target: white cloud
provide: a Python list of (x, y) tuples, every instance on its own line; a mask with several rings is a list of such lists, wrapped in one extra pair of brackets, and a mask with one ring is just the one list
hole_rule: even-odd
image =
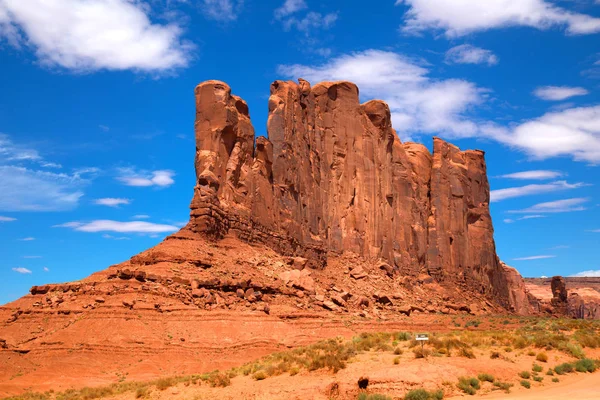
[(110, 129), (110, 127), (100, 124), (102, 125), (97, 126), (100, 127), (98, 128), (105, 132), (108, 132)]
[(18, 220), (15, 218), (3, 216), (0, 216), (0, 222), (10, 222)]
[(588, 271), (584, 271), (571, 275), (569, 276), (571, 277), (600, 277), (600, 270), (586, 270)]
[(15, 267), (17, 268), (12, 268), (12, 271), (19, 272), (17, 273), (24, 274), (31, 274), (32, 272), (32, 271), (26, 268), (22, 267)]
[(44, 272), (49, 272), (50, 271), (48, 267), (43, 267)]
[(19, 239), (17, 240), (24, 241), (33, 241), (36, 239), (33, 237), (26, 237), (24, 238)]
[(539, 255), (535, 256), (531, 256), (527, 257), (515, 258), (512, 260), (517, 261), (523, 261), (534, 260), (545, 259), (554, 258), (557, 256), (553, 255)]
[(512, 213), (523, 213), (527, 214), (544, 213), (560, 213), (567, 212), (582, 211), (587, 209), (582, 205), (590, 200), (586, 198), (570, 198), (572, 199), (567, 199), (548, 202), (540, 203), (525, 209), (519, 210), (512, 210), (507, 212)]
[(403, 139), (410, 137), (410, 133), (418, 132), (427, 133), (443, 133), (447, 136), (458, 137), (471, 137), (477, 133), (477, 125), (465, 115), (469, 108), (481, 102), (484, 91), (471, 82), (453, 79), (437, 81), (428, 77), (428, 70), (407, 57), (397, 53), (372, 49), (361, 52), (348, 54), (335, 58), (322, 65), (314, 66), (296, 64), (278, 66), (278, 72), (285, 77), (296, 78), (301, 77), (314, 83), (322, 81), (348, 80), (357, 84), (363, 97), (369, 99), (378, 98), (386, 101), (390, 108), (395, 127)]
[[(124, 0), (1, 0), (0, 5), (0, 31), (13, 45), (16, 41), (25, 42), (34, 49), (41, 63), (50, 66), (58, 66), (73, 70), (86, 71), (105, 69), (112, 70), (120, 70), (163, 71), (188, 66), (192, 45), (181, 39), (182, 29), (177, 25), (172, 23), (167, 25), (155, 24), (148, 17), (149, 8), (140, 1)], [(25, 34), (26, 38), (20, 38), (16, 35), (17, 29)]]
[(95, 199), (94, 202), (96, 205), (100, 205), (112, 207), (117, 207), (120, 205), (126, 205), (131, 203), (131, 199), (121, 198), (102, 198), (98, 199)]
[(134, 219), (147, 219), (151, 217), (149, 215), (141, 214), (137, 214), (139, 215), (135, 215), (131, 218)]
[(491, 202), (498, 202), (507, 199), (552, 192), (579, 188), (587, 185), (583, 183), (578, 183), (570, 184), (565, 181), (557, 181), (545, 184), (532, 184), (523, 186), (493, 190), (490, 193), (490, 198)]
[(275, 10), (274, 13), (275, 18), (280, 19), (286, 17), (299, 11), (307, 8), (306, 2), (303, 0), (286, 0), (283, 5)]
[(592, 230), (589, 230), (589, 232), (598, 233), (600, 233), (600, 229), (596, 229)]
[(407, 33), (418, 34), (426, 30), (444, 31), (446, 36), (451, 37), (461, 36), (474, 32), (516, 26), (527, 26), (543, 30), (563, 26), (568, 34), (590, 34), (600, 31), (600, 19), (584, 14), (569, 11), (544, 0), (410, 0), (397, 0), (396, 4), (406, 4), (409, 8), (405, 15), (405, 22), (401, 30)]
[(540, 214), (536, 215), (527, 215), (516, 219), (519, 220), (523, 220), (534, 219), (545, 218), (548, 216), (544, 215), (539, 215)]
[(43, 257), (41, 256), (23, 256), (23, 258), (28, 259), (39, 259)]
[(203, 5), (203, 9), (207, 17), (222, 22), (227, 22), (236, 20), (242, 9), (244, 1), (242, 0), (202, 0)]
[(107, 234), (103, 234), (102, 237), (106, 239), (119, 240), (130, 240), (130, 238), (128, 237), (117, 237)]
[(122, 168), (118, 170), (120, 175), (116, 178), (127, 186), (135, 186), (142, 187), (153, 186), (166, 187), (172, 185), (174, 182), (173, 177), (175, 173), (169, 170), (145, 171), (144, 170), (138, 171), (131, 168)]
[(311, 35), (313, 31), (321, 29), (325, 30), (330, 28), (334, 25), (338, 18), (337, 13), (322, 14), (317, 12), (309, 12), (302, 18), (291, 17), (286, 19), (283, 23), (284, 29), (289, 30), (294, 28), (301, 32), (305, 33), (307, 36)]
[(498, 63), (498, 58), (492, 51), (466, 44), (462, 44), (454, 47), (448, 50), (445, 55), (445, 62), (449, 64), (481, 64), (494, 65)]
[(504, 219), (503, 222), (508, 224), (516, 222), (515, 221), (515, 220), (507, 218), (508, 219)]
[(178, 226), (152, 223), (144, 221), (132, 221), (124, 222), (109, 220), (96, 220), (84, 223), (84, 222), (75, 221), (53, 226), (71, 228), (77, 231), (88, 232), (108, 232), (131, 233), (157, 233), (170, 232), (179, 230)]
[(4, 163), (9, 162), (29, 161), (36, 162), (44, 162), (38, 151), (23, 145), (14, 143), (8, 135), (0, 133), (0, 162)]
[(482, 127), (484, 134), (489, 137), (508, 145), (519, 149), (537, 159), (543, 159), (560, 156), (568, 156), (577, 161), (585, 161), (591, 163), (600, 163), (600, 106), (573, 108), (555, 112), (550, 112), (536, 119), (524, 122), (511, 130), (505, 128), (489, 125)]
[(528, 171), (524, 171), (515, 173), (507, 174), (499, 176), (501, 178), (515, 179), (524, 180), (539, 180), (552, 179), (564, 176), (562, 172), (557, 171), (543, 170), (532, 170)]
[(59, 211), (70, 210), (76, 207), (83, 194), (81, 188), (88, 182), (74, 175), (60, 174), (14, 166), (0, 166), (0, 210), (5, 211)]
[(546, 86), (542, 87), (539, 87), (532, 93), (536, 96), (544, 100), (559, 101), (567, 99), (571, 97), (578, 96), (586, 95), (589, 93), (586, 89), (579, 87), (555, 86)]

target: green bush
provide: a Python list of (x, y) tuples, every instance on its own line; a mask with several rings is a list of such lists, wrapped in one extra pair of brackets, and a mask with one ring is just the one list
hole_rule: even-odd
[(547, 370), (546, 375), (553, 376), (554, 374), (553, 370), (551, 368)]
[(575, 363), (575, 367), (576, 371), (581, 372), (593, 372), (597, 369), (597, 365), (595, 361), (587, 358), (585, 358), (580, 360)]
[(397, 341), (407, 341), (411, 339), (411, 334), (407, 332), (398, 332), (395, 336)]
[(479, 380), (485, 382), (485, 381), (490, 382), (494, 382), (494, 378), (491, 374), (483, 373), (481, 374), (479, 374), (478, 377)]
[(559, 382), (559, 378), (555, 377), (556, 378), (552, 378), (552, 382), (557, 383)]
[(510, 389), (513, 385), (514, 384), (504, 382), (496, 381), (493, 384), (495, 385), (493, 386), (499, 389), (505, 391), (505, 393), (510, 393)]
[(541, 382), (543, 381), (543, 377), (539, 376), (535, 376), (534, 375), (533, 380), (537, 382)]
[(577, 358), (581, 359), (585, 358), (585, 354), (582, 349), (581, 346), (575, 344), (569, 343), (568, 343), (566, 347), (569, 353), (573, 356)]
[(533, 364), (532, 371), (534, 372), (538, 372), (538, 373), (543, 371), (543, 367), (537, 364)]
[(531, 375), (529, 371), (523, 371), (519, 373), (519, 376), (524, 379), (530, 379)]
[(530, 389), (531, 385), (531, 383), (529, 381), (525, 380), (521, 380), (520, 382), (521, 386), (526, 387), (524, 388)]
[(563, 375), (567, 373), (573, 372), (574, 368), (574, 367), (572, 364), (568, 363), (564, 363), (559, 365), (554, 368), (555, 373), (559, 375)]
[(443, 400), (444, 394), (442, 390), (438, 390), (434, 392), (432, 392), (422, 389), (410, 390), (405, 396), (403, 400)]
[(464, 392), (470, 395), (472, 395), (476, 394), (476, 392), (480, 387), (480, 383), (478, 379), (476, 378), (461, 377), (460, 379), (459, 377), (459, 382), (457, 385), (458, 388)]

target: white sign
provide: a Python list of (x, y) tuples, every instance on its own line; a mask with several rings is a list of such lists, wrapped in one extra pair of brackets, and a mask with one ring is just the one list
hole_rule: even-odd
[(428, 341), (429, 339), (428, 334), (416, 334), (416, 338), (414, 338), (418, 341)]

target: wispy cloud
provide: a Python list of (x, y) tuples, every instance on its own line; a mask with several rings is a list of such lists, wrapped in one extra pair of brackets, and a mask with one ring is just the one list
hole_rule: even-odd
[[(191, 57), (192, 45), (181, 38), (183, 31), (176, 23), (162, 25), (151, 22), (148, 13), (150, 9), (141, 2), (126, 0), (66, 0), (56, 1), (34, 0), (5, 0), (0, 3), (0, 12), (7, 17), (4, 21), (0, 20), (0, 34), (10, 34), (9, 42), (16, 46), (20, 42), (25, 42), (36, 50), (35, 53), (43, 65), (63, 67), (70, 70), (87, 71), (104, 69), (115, 70), (163, 71), (187, 66)], [(224, 3), (225, 1), (211, 1), (205, 0), (205, 3)], [(27, 39), (20, 36), (21, 31)]]
[(131, 218), (134, 219), (146, 219), (150, 218), (150, 216), (145, 214), (137, 214), (139, 215), (135, 215)]
[(532, 256), (516, 258), (512, 259), (515, 261), (527, 261), (531, 260), (548, 259), (557, 257), (554, 255), (535, 255), (537, 256)]
[(286, 0), (283, 5), (275, 10), (274, 13), (275, 18), (280, 19), (288, 16), (297, 12), (309, 8), (304, 0)]
[(546, 184), (532, 184), (524, 186), (492, 190), (490, 193), (491, 202), (496, 202), (512, 198), (554, 192), (564, 190), (574, 189), (586, 186), (584, 183), (578, 183), (570, 184), (565, 181), (558, 181)]
[(17, 268), (12, 268), (12, 271), (22, 274), (32, 274), (32, 271), (26, 268), (22, 267), (15, 267)]
[(528, 171), (524, 171), (508, 174), (498, 176), (502, 178), (524, 180), (540, 180), (553, 179), (564, 176), (565, 174), (559, 171), (543, 170), (532, 170)]
[(43, 267), (44, 272), (48, 272), (51, 270), (47, 267)]
[(77, 231), (88, 232), (108, 232), (131, 233), (158, 233), (171, 232), (179, 230), (178, 226), (163, 224), (159, 224), (143, 221), (129, 221), (125, 222), (110, 220), (96, 220), (89, 222), (84, 222), (74, 221), (52, 226), (59, 228), (71, 228)]
[(99, 125), (99, 127), (98, 125), (99, 129), (105, 132), (108, 132), (110, 129), (111, 128), (105, 125)]
[(583, 271), (569, 276), (573, 277), (600, 277), (600, 270), (586, 270), (588, 271)]
[(285, 30), (295, 29), (303, 33), (308, 37), (313, 35), (316, 31), (329, 29), (334, 25), (338, 18), (337, 12), (333, 12), (325, 14), (313, 11), (309, 11), (299, 16), (300, 12), (308, 9), (307, 3), (303, 0), (286, 0), (279, 8), (275, 9), (274, 14), (275, 19), (281, 21)]
[(107, 234), (103, 234), (102, 237), (106, 239), (117, 240), (130, 240), (130, 238), (128, 237), (117, 237)]
[(202, 8), (206, 16), (211, 19), (222, 22), (229, 22), (234, 21), (237, 19), (243, 8), (244, 2), (243, 0), (202, 0)]
[(26, 237), (24, 238), (19, 239), (17, 240), (24, 241), (34, 241), (35, 239), (35, 237)]
[(566, 249), (571, 247), (567, 245), (556, 245), (558, 246), (554, 246), (550, 248), (551, 250), (558, 249)]
[(81, 188), (89, 182), (73, 175), (37, 170), (14, 166), (0, 166), (0, 210), (9, 211), (59, 211), (70, 210), (76, 207), (83, 194)]
[(544, 86), (536, 89), (533, 93), (536, 97), (544, 100), (557, 101), (561, 101), (572, 97), (577, 96), (587, 95), (589, 92), (585, 89), (581, 87), (555, 86)]
[(410, 7), (404, 17), (402, 29), (405, 33), (418, 34), (426, 30), (443, 31), (447, 37), (456, 37), (466, 35), (473, 32), (516, 26), (526, 26), (544, 30), (557, 27), (566, 27), (567, 34), (588, 34), (600, 32), (600, 19), (587, 15), (567, 10), (545, 0), (532, 0), (508, 2), (504, 0), (466, 1), (446, 0), (397, 0), (396, 4), (404, 4)]
[(448, 50), (445, 55), (445, 62), (449, 64), (486, 64), (489, 66), (494, 65), (498, 63), (498, 58), (492, 51), (467, 44), (463, 44), (454, 47)]
[(9, 222), (16, 221), (17, 219), (12, 217), (0, 216), (0, 222)]
[(98, 199), (95, 199), (94, 202), (96, 205), (100, 205), (112, 207), (117, 207), (121, 205), (127, 205), (131, 203), (131, 199), (121, 198), (102, 198)]
[(542, 218), (546, 218), (548, 216), (544, 215), (525, 215), (525, 216), (518, 218), (515, 219), (509, 218), (504, 219), (503, 222), (508, 223), (513, 223), (517, 221), (525, 220)]
[(30, 255), (32, 256), (23, 256), (23, 258), (28, 259), (39, 259), (43, 257), (41, 256), (36, 256)]
[(589, 232), (598, 233), (600, 233), (600, 229), (592, 229), (594, 230), (589, 230)]
[(519, 210), (512, 210), (507, 212), (512, 213), (524, 213), (528, 214), (547, 213), (562, 213), (567, 212), (582, 211), (586, 209), (583, 204), (590, 200), (587, 198), (569, 198), (571, 199), (566, 199), (548, 202), (540, 203), (525, 209)]
[(140, 170), (138, 171), (132, 168), (120, 168), (117, 180), (128, 186), (146, 187), (150, 186), (167, 187), (171, 185), (175, 182), (173, 178), (176, 174), (172, 171), (168, 170), (162, 170), (150, 171)]

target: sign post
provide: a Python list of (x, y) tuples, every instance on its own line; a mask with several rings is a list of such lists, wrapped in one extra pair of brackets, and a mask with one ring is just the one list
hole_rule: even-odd
[(421, 342), (421, 346), (422, 352), (423, 357), (425, 358), (424, 347), (424, 342), (429, 340), (428, 334), (426, 333), (418, 333), (415, 338), (416, 340)]

